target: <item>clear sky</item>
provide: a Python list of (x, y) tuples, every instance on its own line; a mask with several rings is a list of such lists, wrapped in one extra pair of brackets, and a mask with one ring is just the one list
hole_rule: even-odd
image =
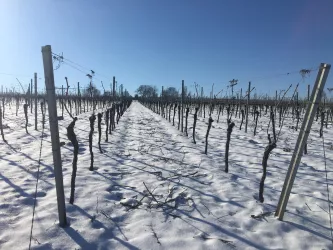
[[(233, 79), (238, 79), (239, 84), (235, 87), (235, 91), (246, 88), (249, 81), (255, 86), (258, 95), (266, 93), (274, 95), (276, 90), (286, 89), (290, 84), (296, 85), (299, 80), (301, 93), (305, 93), (307, 84), (313, 84), (317, 71), (313, 72), (310, 78), (303, 80), (297, 72), (301, 69), (316, 67), (322, 62), (333, 63), (333, 0), (281, 0), (277, 1), (265, 0), (171, 0), (165, 1), (144, 0), (0, 0), (0, 84), (10, 88), (19, 88), (16, 77), (26, 86), (36, 71), (43, 80), (43, 68), (41, 46), (50, 44), (54, 53), (63, 53), (64, 57), (87, 68), (78, 68), (86, 73), (91, 69), (96, 72), (95, 84), (100, 87), (101, 80), (108, 89), (113, 76), (132, 94), (141, 83), (155, 85), (159, 88), (172, 86), (180, 88), (182, 79), (191, 91), (195, 82), (204, 87), (205, 94), (209, 95), (213, 82), (215, 93), (223, 89), (225, 94), (227, 83)], [(65, 83), (64, 77), (67, 76), (72, 86), (78, 82), (85, 87), (89, 82), (85, 74), (63, 63), (55, 73), (56, 86), (60, 86)], [(333, 88), (333, 68), (325, 86)], [(44, 82), (39, 79), (39, 85), (44, 88)], [(294, 74), (282, 75), (290, 72)]]

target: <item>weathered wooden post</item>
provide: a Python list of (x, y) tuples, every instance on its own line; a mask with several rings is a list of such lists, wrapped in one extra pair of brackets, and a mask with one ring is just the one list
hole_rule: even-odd
[(239, 117), (237, 118), (240, 118), (241, 114), (242, 99), (242, 87), (240, 91), (239, 105), (240, 112), (239, 113)]
[[(30, 110), (32, 115), (33, 109), (33, 103), (32, 98), (33, 100), (32, 96), (33, 90), (33, 81), (31, 78), (30, 91)], [(7, 93), (7, 90), (6, 91)]]
[(83, 113), (82, 112), (82, 110), (81, 103), (82, 103), (81, 96), (80, 88), (80, 84), (78, 81), (77, 85), (78, 91), (79, 105), (79, 114)]
[(275, 105), (274, 110), (274, 117), (276, 117), (276, 114), (278, 102), (278, 93), (276, 89)]
[(184, 90), (184, 80), (182, 80), (182, 89), (181, 104), (181, 132), (183, 132), (183, 125), (184, 109), (184, 93), (185, 95)]
[(162, 86), (161, 99), (160, 97), (161, 101), (161, 116), (164, 117), (164, 113), (165, 111), (164, 110), (165, 106), (164, 108), (163, 96), (164, 90), (164, 86)]
[(246, 114), (245, 129), (246, 134), (247, 132), (248, 120), (249, 106), (250, 100), (250, 96), (251, 82), (249, 82), (248, 88), (247, 101), (246, 110)]
[(203, 87), (201, 87), (201, 98), (200, 111), (200, 115), (202, 118), (203, 106), (203, 93), (204, 95)]
[(49, 120), (51, 136), (54, 167), (54, 171), (56, 184), (56, 188), (58, 209), (59, 223), (62, 228), (67, 225), (65, 202), (63, 182), (62, 165), (59, 138), (58, 120), (57, 111), (55, 91), (54, 78), (52, 57), (51, 46), (47, 45), (42, 47), (45, 83), (47, 94), (48, 107), (49, 113)]
[(116, 89), (115, 80), (115, 76), (113, 76), (113, 101), (115, 101), (115, 94), (116, 96), (115, 87)]
[(64, 108), (64, 89), (62, 84), (62, 93), (61, 100), (62, 106), (61, 104), (62, 110), (62, 116), (63, 118)]
[(35, 93), (35, 130), (37, 130), (37, 73), (34, 73), (34, 77)]

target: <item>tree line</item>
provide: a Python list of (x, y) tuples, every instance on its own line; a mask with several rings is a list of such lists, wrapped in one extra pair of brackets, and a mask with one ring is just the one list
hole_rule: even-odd
[[(136, 93), (135, 97), (136, 99), (140, 97), (141, 98), (156, 98), (159, 96), (158, 89), (156, 86), (150, 85), (140, 85), (136, 91), (134, 92)], [(174, 87), (169, 87), (165, 89), (162, 89), (162, 94), (163, 98), (165, 101), (169, 101), (174, 100), (180, 97), (181, 97), (181, 95), (180, 90), (178, 90)], [(191, 92), (189, 91), (188, 93), (186, 86), (184, 88), (185, 96), (191, 96)]]

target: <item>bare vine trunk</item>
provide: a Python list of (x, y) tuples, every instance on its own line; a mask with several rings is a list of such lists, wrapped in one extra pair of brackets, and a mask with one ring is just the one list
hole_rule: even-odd
[(25, 118), (26, 121), (25, 126), (26, 133), (28, 133), (27, 126), (28, 128), (28, 107), (29, 105), (28, 104), (24, 104), (23, 106), (24, 110)]
[(74, 149), (74, 155), (72, 165), (71, 187), (70, 198), (70, 204), (73, 204), (74, 202), (75, 184), (76, 175), (77, 171), (77, 164), (79, 147), (78, 142), (76, 138), (76, 134), (74, 133), (74, 129), (75, 123), (77, 120), (76, 116), (74, 119), (67, 128), (67, 136), (73, 145)]
[(106, 128), (105, 133), (106, 137), (105, 142), (108, 142), (108, 136), (109, 122), (109, 111), (108, 108), (105, 112), (105, 116)]
[(4, 142), (7, 143), (7, 142), (4, 137), (3, 127), (3, 123), (2, 114), (1, 105), (0, 108), (0, 125), (1, 135)]
[(174, 105), (174, 109), (173, 122), (173, 127), (175, 125), (174, 122), (176, 112), (177, 104)]
[(94, 153), (93, 155), (92, 147), (92, 143), (94, 128), (94, 123), (96, 119), (96, 117), (93, 113), (93, 115), (89, 117), (90, 125), (89, 142), (89, 149), (91, 157), (91, 161), (89, 170), (92, 171), (93, 171)]
[(206, 135), (205, 151), (205, 154), (207, 154), (208, 144), (208, 138), (210, 130), (212, 125), (213, 119), (210, 117), (209, 116), (208, 127)]
[(98, 141), (98, 145), (100, 152), (100, 153), (104, 153), (103, 152), (101, 148), (101, 136), (102, 132), (101, 129), (102, 113), (98, 113), (97, 118), (98, 116), (98, 135), (99, 133)]
[(268, 137), (269, 142), (268, 146), (265, 149), (263, 158), (262, 162), (263, 170), (263, 174), (260, 182), (259, 193), (259, 200), (261, 203), (264, 202), (263, 191), (264, 193), (264, 183), (266, 178), (267, 168), (267, 162), (270, 154), (275, 147), (276, 149), (276, 145), (275, 141), (272, 142), (269, 134)]
[(197, 114), (199, 109), (199, 107), (196, 107), (195, 110), (194, 118), (193, 129), (193, 140), (194, 144), (196, 144), (195, 135), (195, 131), (197, 118)]
[(244, 111), (242, 108), (241, 112), (242, 118), (240, 126), (239, 130), (240, 129), (241, 130), (244, 119), (245, 116)]
[(325, 112), (322, 111), (321, 114), (321, 122), (320, 129), (319, 134), (320, 132), (320, 138), (322, 138), (323, 134), (323, 129), (325, 117)]
[(185, 133), (187, 137), (188, 135), (187, 129), (188, 125), (188, 119), (189, 109), (187, 106), (186, 110), (186, 114), (185, 127)]
[(227, 137), (226, 144), (225, 161), (225, 172), (228, 173), (228, 165), (229, 151), (229, 147), (231, 138), (231, 134), (234, 126), (235, 126), (235, 123), (230, 121), (229, 119), (228, 121)]

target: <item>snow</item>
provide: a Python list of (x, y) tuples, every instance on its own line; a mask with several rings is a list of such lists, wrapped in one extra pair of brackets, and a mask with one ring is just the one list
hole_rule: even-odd
[[(178, 121), (176, 113), (175, 127), (164, 118), (147, 109), (137, 102), (133, 102), (109, 137), (109, 143), (104, 142), (106, 125), (102, 124), (102, 155), (97, 148), (98, 133), (95, 128), (93, 149), (95, 158), (93, 172), (89, 171), (90, 157), (88, 146), (89, 122), (88, 118), (92, 112), (79, 115), (75, 128), (80, 149), (79, 153), (74, 206), (69, 203), (73, 148), (66, 136), (66, 128), (72, 120), (67, 116), (59, 122), (60, 140), (67, 143), (61, 148), (68, 226), (64, 228), (59, 227), (48, 117), (42, 147), (39, 181), (32, 244), (33, 249), (241, 249), (332, 249), (322, 140), (319, 136), (319, 121), (314, 123), (309, 139), (308, 154), (303, 156), (283, 221), (276, 220), (274, 214), (298, 133), (289, 127), (295, 124), (290, 116), (286, 118), (277, 147), (270, 155), (264, 193), (265, 202), (260, 204), (257, 200), (262, 169), (261, 165), (264, 149), (268, 143), (266, 131), (269, 117), (265, 115), (259, 117), (258, 134), (253, 136), (253, 117), (249, 118), (249, 131), (239, 130), (240, 118), (232, 117), (236, 125), (231, 136), (229, 160), (229, 173), (224, 173), (224, 161), (227, 127), (225, 110), (218, 124), (216, 110), (212, 116), (214, 121), (209, 136), (208, 155), (204, 154), (208, 117), (199, 116), (196, 129), (196, 145), (192, 141), (193, 113), (189, 117), (188, 138), (177, 129)], [(42, 129), (42, 124), (38, 124), (38, 131), (34, 131), (33, 116), (29, 111), (29, 134), (25, 133), (23, 107), (19, 111), (19, 116), (15, 117), (15, 107), (5, 106), (4, 130), (8, 145), (0, 139), (0, 249), (28, 249)], [(331, 123), (324, 131), (329, 190), (331, 194), (333, 157), (332, 144), (333, 135)], [(285, 152), (283, 148), (291, 148), (291, 152)], [(42, 119), (39, 112), (38, 119)]]

